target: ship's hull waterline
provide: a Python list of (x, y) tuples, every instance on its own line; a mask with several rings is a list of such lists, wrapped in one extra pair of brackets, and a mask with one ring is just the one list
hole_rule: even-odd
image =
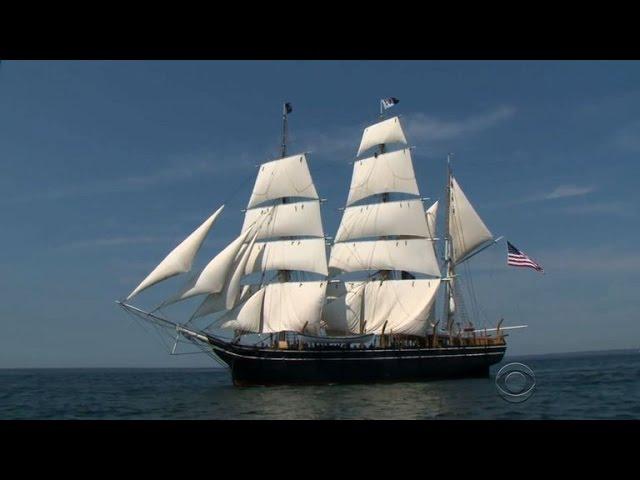
[(318, 349), (306, 350), (259, 348), (229, 343), (211, 336), (208, 341), (215, 354), (229, 366), (235, 386), (322, 384), (365, 383), (412, 381), (422, 381), (459, 378), (488, 377), (490, 366), (501, 361), (506, 351), (506, 345), (472, 346), (461, 346), (437, 348), (365, 349)]

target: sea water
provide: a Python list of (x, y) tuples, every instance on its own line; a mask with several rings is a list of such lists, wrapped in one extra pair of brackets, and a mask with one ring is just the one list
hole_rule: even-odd
[[(228, 370), (208, 369), (28, 369), (0, 370), (0, 419), (640, 419), (640, 351), (607, 352), (527, 357), (508, 357), (492, 369), (490, 378), (407, 383), (356, 385), (253, 387), (233, 387)], [(536, 388), (526, 401), (520, 403), (504, 400), (496, 386), (495, 377), (501, 366), (511, 362), (522, 362), (534, 371)]]

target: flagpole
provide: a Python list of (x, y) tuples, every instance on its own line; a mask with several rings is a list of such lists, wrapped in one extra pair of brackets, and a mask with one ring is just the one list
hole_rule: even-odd
[(283, 105), (283, 122), (282, 135), (281, 154), (281, 158), (287, 157), (286, 156), (286, 143), (287, 137), (286, 139), (287, 133), (287, 104), (286, 101)]

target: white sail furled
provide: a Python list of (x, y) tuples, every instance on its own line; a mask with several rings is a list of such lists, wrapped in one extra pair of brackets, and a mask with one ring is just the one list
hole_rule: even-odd
[(235, 306), (240, 293), (241, 286), (240, 283), (241, 279), (244, 275), (245, 269), (255, 243), (257, 232), (253, 234), (250, 242), (237, 265), (227, 285), (227, 291), (225, 304), (227, 309), (231, 309)]
[(426, 274), (440, 277), (438, 261), (435, 255), (431, 240), (419, 238), (415, 239), (407, 239), (372, 240), (366, 241), (335, 243), (331, 249), (329, 267), (340, 272), (350, 272), (368, 270), (401, 270)]
[(379, 122), (366, 128), (365, 128), (359, 149), (358, 150), (358, 155), (372, 147), (383, 144), (401, 143), (406, 144), (407, 142), (398, 116)]
[(319, 282), (288, 282), (268, 284), (265, 289), (263, 312), (263, 325), (262, 332), (267, 333), (283, 331), (292, 331), (317, 334), (319, 330), (322, 310), (325, 299), (326, 281)]
[(452, 256), (454, 263), (458, 263), (478, 247), (493, 239), (493, 236), (473, 207), (462, 190), (454, 177), (451, 177), (451, 193), (449, 215), (449, 233), (452, 241), (453, 251)]
[(441, 279), (415, 279), (413, 280), (396, 280), (374, 281), (367, 282), (364, 289), (364, 312), (365, 332), (381, 334), (384, 328), (385, 333), (425, 336), (428, 326), (427, 321), (431, 309), (434, 303)]
[(426, 238), (430, 237), (421, 199), (393, 201), (346, 207), (334, 241), (338, 242), (361, 238), (391, 235), (410, 236)]
[(425, 218), (426, 218), (429, 235), (430, 238), (436, 238), (436, 226), (438, 206), (438, 201), (437, 201), (429, 207), (425, 213)]
[(305, 154), (299, 154), (288, 157), (267, 162), (261, 165), (247, 208), (251, 208), (270, 200), (287, 197), (300, 197), (317, 199), (318, 195), (311, 177)]
[[(345, 290), (344, 294), (338, 296), (325, 304), (322, 315), (322, 320), (326, 330), (329, 335), (339, 335), (356, 334), (360, 333), (360, 324), (362, 308), (362, 300), (366, 282), (362, 281), (358, 282), (344, 282), (342, 285)], [(326, 295), (329, 296), (329, 290)]]
[(243, 232), (255, 223), (258, 229), (258, 239), (294, 236), (305, 236), (320, 237), (324, 236), (321, 219), (320, 204), (318, 200), (310, 200), (253, 208), (246, 211), (244, 223), (242, 228)]
[(128, 300), (142, 291), (157, 283), (181, 273), (187, 272), (191, 269), (193, 261), (207, 235), (224, 207), (224, 205), (217, 210), (204, 222), (182, 242), (169, 253), (156, 267), (126, 298)]
[(247, 332), (260, 332), (260, 327), (266, 287), (263, 287), (246, 300), (224, 314), (219, 321), (221, 328), (235, 329)]
[(312, 272), (328, 276), (325, 240), (321, 238), (281, 240), (265, 242), (256, 242), (250, 253), (244, 274), (274, 270), (290, 270)]
[(246, 247), (244, 243), (251, 232), (251, 229), (247, 229), (210, 261), (198, 275), (193, 278), (175, 295), (163, 303), (164, 306), (198, 295), (215, 293), (223, 290), (230, 273), (233, 269), (234, 262), (240, 258)]
[(348, 206), (366, 197), (377, 194), (395, 192), (419, 195), (418, 188), (413, 167), (410, 149), (402, 149), (355, 161), (351, 183), (347, 201)]

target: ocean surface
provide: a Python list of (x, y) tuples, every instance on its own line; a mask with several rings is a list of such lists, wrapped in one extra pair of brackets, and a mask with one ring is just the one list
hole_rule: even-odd
[[(492, 378), (411, 383), (290, 387), (233, 387), (227, 370), (211, 369), (36, 369), (0, 370), (0, 419), (640, 419), (640, 352), (636, 350), (530, 357), (509, 357), (492, 369)], [(511, 362), (522, 362), (534, 371), (536, 384), (532, 395), (523, 403), (511, 403), (501, 397), (494, 381), (500, 367)]]

